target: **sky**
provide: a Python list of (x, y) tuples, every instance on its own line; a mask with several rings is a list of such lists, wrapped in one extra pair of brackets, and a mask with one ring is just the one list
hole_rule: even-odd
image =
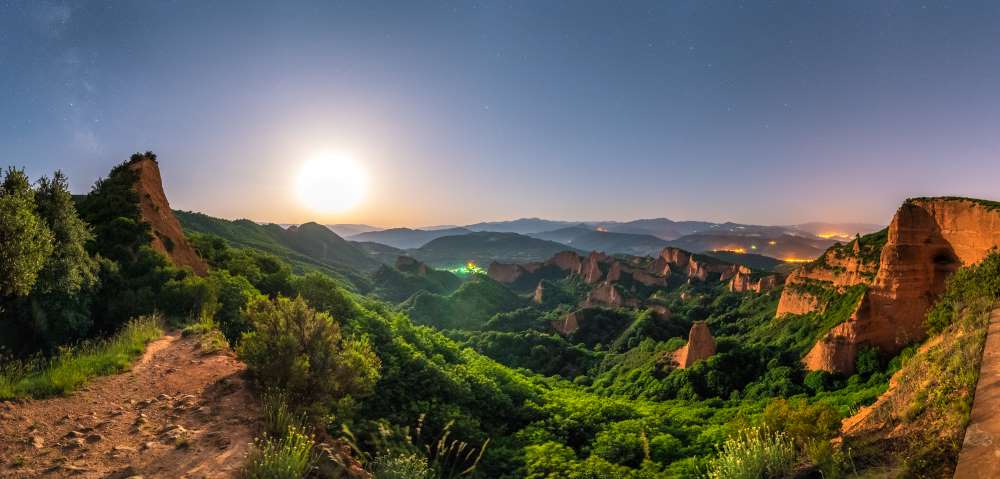
[[(34, 178), (61, 168), (79, 193), (135, 151), (156, 151), (172, 207), (227, 218), (277, 222), (365, 223), (383, 226), (421, 226), (531, 217), (573, 220), (621, 220), (656, 217), (784, 225), (814, 220), (886, 223), (906, 197), (948, 195), (1000, 199), (1000, 2), (948, 2), (524, 1), (123, 2), (0, 1), (0, 165), (24, 166)], [(367, 191), (358, 206), (339, 213), (321, 213), (306, 207), (295, 192), (299, 168), (322, 151), (350, 156), (367, 173)]]

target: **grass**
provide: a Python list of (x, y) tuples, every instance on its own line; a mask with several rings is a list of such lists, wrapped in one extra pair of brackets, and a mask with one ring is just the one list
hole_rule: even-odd
[(255, 440), (255, 447), (243, 469), (242, 476), (246, 479), (296, 479), (303, 478), (312, 468), (316, 460), (313, 450), (315, 443), (312, 437), (291, 426), (282, 437), (266, 437)]
[(296, 479), (305, 477), (316, 463), (315, 441), (309, 433), (309, 429), (304, 423), (306, 417), (292, 412), (288, 406), (287, 395), (277, 390), (272, 390), (265, 393), (262, 398), (263, 414), (263, 435), (256, 439), (254, 449), (248, 457), (242, 472), (242, 477), (249, 479)]
[(710, 461), (706, 477), (710, 479), (753, 479), (785, 477), (792, 469), (797, 459), (798, 454), (793, 440), (782, 432), (772, 432), (765, 428), (752, 427), (743, 430), (737, 435), (725, 441), (721, 447), (717, 456)]
[(212, 353), (222, 351), (229, 348), (228, 342), (220, 330), (214, 320), (210, 317), (205, 317), (199, 321), (189, 325), (182, 330), (182, 336), (187, 337), (198, 337), (201, 350), (207, 353)]
[(63, 349), (57, 356), (46, 360), (41, 359), (8, 361), (0, 367), (0, 400), (27, 398), (44, 398), (68, 394), (77, 389), (94, 377), (116, 373), (128, 369), (135, 358), (142, 354), (148, 342), (163, 335), (161, 318), (157, 316), (144, 316), (133, 320), (112, 337), (102, 340), (83, 343), (76, 347)]

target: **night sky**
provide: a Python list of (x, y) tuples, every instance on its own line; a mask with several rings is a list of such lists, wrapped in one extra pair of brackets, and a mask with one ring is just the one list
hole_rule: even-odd
[[(225, 217), (280, 222), (364, 222), (383, 226), (453, 224), (528, 216), (581, 220), (663, 217), (777, 224), (818, 220), (887, 223), (901, 201), (908, 196), (955, 195), (1000, 199), (1000, 2), (601, 2), (535, 0), (520, 2), (202, 2), (0, 2), (0, 163), (25, 166), (33, 178), (63, 168), (79, 192), (135, 151), (156, 151), (173, 207)], [(303, 208), (292, 191), (299, 166), (316, 151), (349, 152), (370, 174), (366, 201), (346, 213), (320, 215)]]

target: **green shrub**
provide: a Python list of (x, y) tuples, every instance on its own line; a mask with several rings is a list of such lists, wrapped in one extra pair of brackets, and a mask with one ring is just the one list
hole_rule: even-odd
[(780, 432), (771, 432), (768, 428), (754, 428), (743, 429), (735, 436), (725, 441), (720, 448), (717, 456), (710, 461), (707, 474), (708, 479), (754, 479), (783, 477), (790, 472), (797, 458), (795, 446), (791, 438)]
[(205, 316), (197, 322), (189, 325), (182, 330), (182, 335), (186, 337), (190, 336), (197, 337), (199, 341), (199, 345), (202, 351), (210, 353), (221, 351), (228, 349), (229, 345), (224, 335), (219, 331), (218, 326), (211, 317)]
[(343, 338), (338, 324), (326, 313), (318, 312), (309, 307), (302, 297), (291, 300), (283, 297), (273, 301), (259, 300), (249, 305), (246, 314), (254, 330), (244, 335), (238, 349), (239, 357), (246, 362), (249, 371), (260, 385), (279, 388), (289, 394), (289, 399), (317, 418), (332, 412), (346, 412), (353, 400), (370, 394), (379, 373), (380, 361), (375, 355), (366, 339)]
[(382, 454), (376, 457), (371, 466), (375, 479), (431, 479), (433, 475), (426, 458), (414, 453), (400, 453), (398, 454)]

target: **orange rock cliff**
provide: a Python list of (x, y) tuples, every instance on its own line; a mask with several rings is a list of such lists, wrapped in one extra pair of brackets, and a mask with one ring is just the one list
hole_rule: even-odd
[(174, 265), (190, 267), (197, 275), (205, 275), (209, 267), (188, 242), (179, 221), (174, 215), (164, 192), (159, 167), (154, 157), (147, 154), (136, 156), (129, 164), (129, 168), (137, 174), (135, 189), (139, 197), (139, 205), (142, 219), (151, 226), (152, 234), (152, 247), (167, 256)]
[[(1000, 247), (1000, 206), (986, 202), (960, 198), (923, 198), (908, 200), (899, 208), (888, 229), (886, 243), (882, 248), (874, 277), (867, 279), (870, 266), (850, 261), (838, 263), (843, 269), (817, 268), (798, 275), (795, 280), (807, 277), (821, 277), (835, 285), (864, 284), (868, 286), (848, 320), (830, 330), (809, 352), (804, 359), (807, 369), (849, 373), (853, 371), (858, 349), (873, 345), (886, 354), (895, 354), (907, 345), (927, 337), (922, 325), (926, 314), (935, 299), (944, 291), (946, 278), (959, 267), (980, 262), (992, 248)], [(779, 315), (802, 310), (790, 306), (802, 306), (799, 293), (791, 292), (787, 286), (781, 301), (786, 304), (786, 293), (790, 296), (784, 309), (779, 308)], [(825, 256), (830, 263), (829, 250)]]
[(688, 341), (685, 345), (674, 353), (674, 358), (679, 368), (685, 368), (689, 367), (698, 361), (709, 358), (716, 353), (716, 344), (712, 335), (707, 325), (704, 321), (697, 321), (693, 323), (689, 333)]

